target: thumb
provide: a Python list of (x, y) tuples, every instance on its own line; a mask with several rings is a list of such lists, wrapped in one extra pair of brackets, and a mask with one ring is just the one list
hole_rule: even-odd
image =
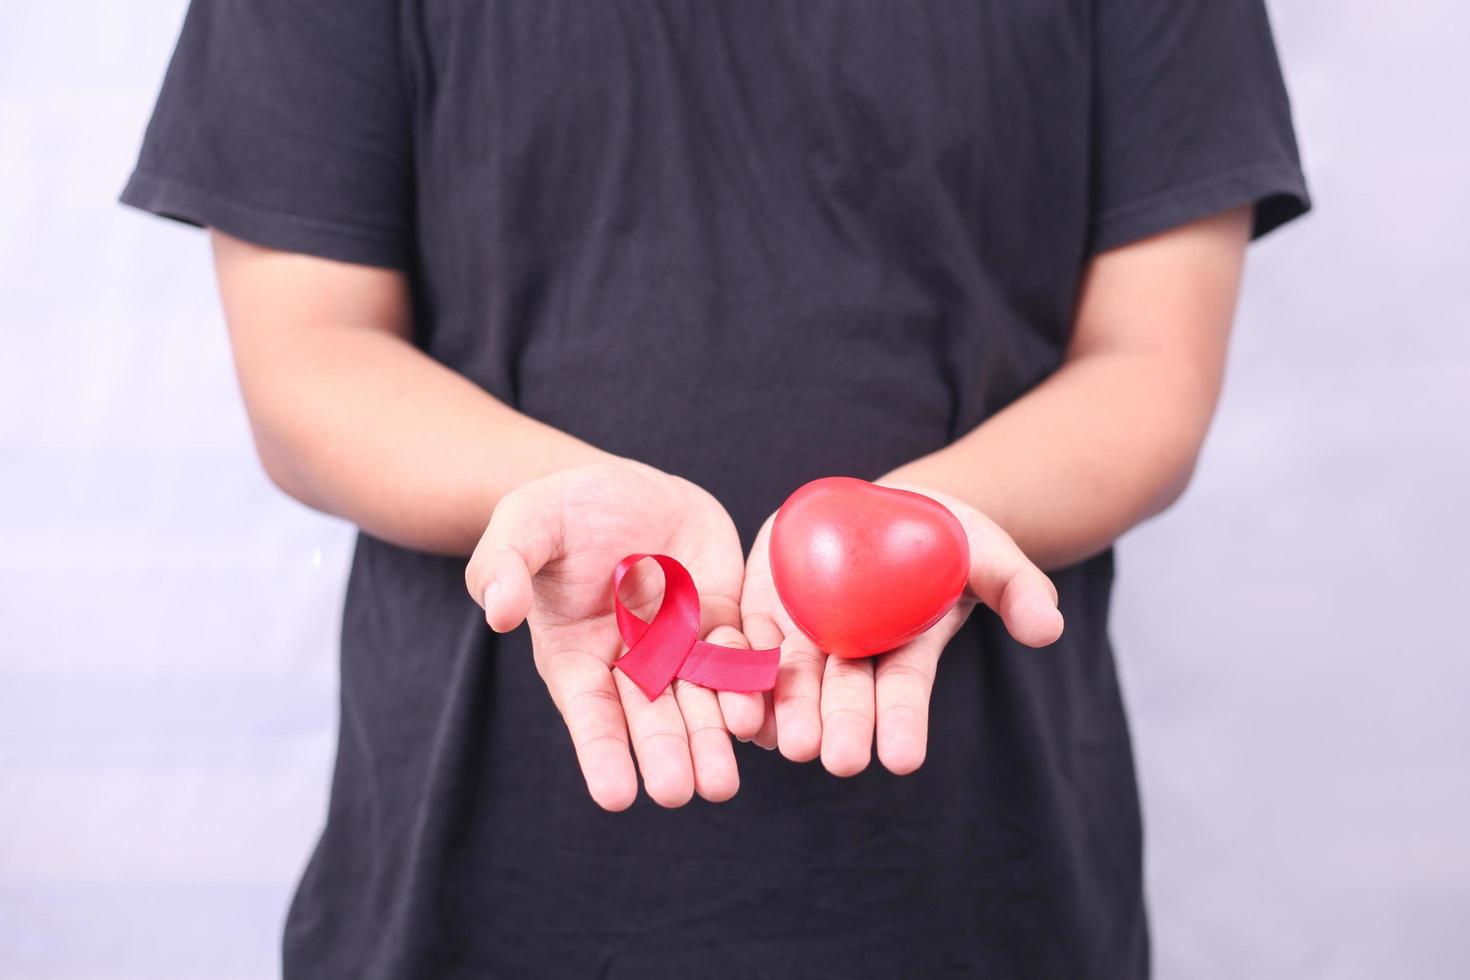
[(484, 609), (487, 623), (497, 632), (507, 632), (519, 626), (529, 613), (532, 602), (532, 578), (557, 555), (561, 544), (561, 521), (557, 506), (546, 494), (537, 492), (528, 484), (504, 496), (495, 507), (491, 519), (466, 568), (465, 579), (470, 596)]
[(1009, 633), (1018, 641), (1032, 647), (1048, 646), (1059, 638), (1063, 629), (1063, 618), (1058, 606), (1057, 590), (1048, 576), (1032, 563), (1004, 530), (979, 513), (969, 513), (961, 517), (970, 542), (971, 564), (969, 588), (983, 603), (1000, 615)]

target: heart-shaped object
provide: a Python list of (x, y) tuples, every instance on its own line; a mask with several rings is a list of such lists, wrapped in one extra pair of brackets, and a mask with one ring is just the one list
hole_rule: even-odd
[(832, 476), (810, 482), (793, 493), (778, 510), (769, 539), (771, 571), (778, 596), (795, 624), (825, 651), (846, 658), (864, 657), (893, 649), (929, 628), (948, 612), (965, 590), (970, 565), (968, 540), (961, 524), (945, 506), (919, 493), (878, 486), (859, 479)]

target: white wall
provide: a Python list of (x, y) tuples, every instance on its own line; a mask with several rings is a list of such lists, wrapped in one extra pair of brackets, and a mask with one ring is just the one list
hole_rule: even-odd
[[(1470, 969), (1470, 645), (1465, 636), (1470, 486), (1470, 264), (1464, 256), (1470, 210), (1470, 73), (1462, 47), (1470, 19), (1453, 0), (1388, 5), (1372, 0), (1279, 0), (1274, 10), (1318, 211), (1255, 250), (1224, 405), (1196, 483), (1183, 503), (1124, 542), (1115, 628), (1143, 776), (1157, 972), (1161, 978), (1453, 978)], [(274, 493), (257, 470), (233, 382), (203, 238), (114, 207), (181, 17), (182, 1), (75, 0), (67, 4), (9, 4), (0, 9), (0, 977), (252, 978), (273, 976), (284, 905), (323, 816), (335, 712), (334, 629), (350, 535)]]
[(1313, 216), (1261, 244), (1252, 255), (1223, 407), (1194, 486), (1179, 507), (1125, 539), (1115, 629), (1140, 760), (1149, 843), (1148, 878), (1161, 978), (1445, 978), (1470, 976), (1470, 574), (1470, 227), (1470, 75), (1464, 45), (1470, 14), (1451, 0), (1390, 4), (1366, 0), (1279, 0), (1272, 8), (1316, 205)]

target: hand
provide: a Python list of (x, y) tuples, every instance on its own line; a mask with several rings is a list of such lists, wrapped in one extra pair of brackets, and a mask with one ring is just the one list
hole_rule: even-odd
[(770, 571), (768, 542), (774, 517), (767, 520), (755, 540), (746, 570), (741, 605), (744, 634), (753, 647), (781, 646), (780, 666), (774, 691), (765, 695), (731, 695), (723, 702), (729, 731), (769, 748), (778, 747), (786, 758), (802, 763), (820, 756), (826, 769), (838, 776), (853, 776), (868, 766), (875, 734), (880, 762), (895, 774), (908, 774), (921, 766), (927, 750), (928, 707), (937, 664), (945, 647), (981, 601), (999, 613), (1012, 637), (1031, 647), (1047, 646), (1061, 635), (1063, 624), (1054, 586), (1001, 528), (974, 508), (950, 496), (920, 486), (887, 484), (922, 493), (944, 504), (958, 518), (970, 541), (971, 565), (967, 589), (957, 604), (931, 629), (893, 651), (869, 658), (845, 659), (827, 654), (796, 628), (777, 597)]
[[(503, 633), (529, 621), (536, 667), (568, 727), (591, 796), (602, 807), (615, 812), (631, 805), (638, 792), (629, 739), (649, 797), (665, 807), (687, 804), (696, 790), (708, 801), (725, 801), (738, 790), (738, 770), (715, 692), (680, 680), (651, 703), (623, 673), (609, 669), (623, 649), (614, 614), (612, 576), (617, 562), (630, 553), (665, 553), (679, 560), (690, 572), (701, 596), (701, 636), (721, 645), (745, 646), (738, 629), (743, 557), (735, 525), (722, 506), (708, 493), (688, 481), (629, 460), (610, 461), (563, 470), (515, 489), (500, 500), (465, 572), (470, 594), (483, 606), (490, 627)], [(652, 619), (661, 597), (660, 573), (647, 561), (630, 571), (622, 586), (626, 605), (645, 619)]]

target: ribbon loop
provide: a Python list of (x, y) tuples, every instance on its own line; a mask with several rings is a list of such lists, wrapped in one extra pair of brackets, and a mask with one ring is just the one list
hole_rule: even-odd
[[(773, 689), (779, 661), (779, 648), (749, 650), (720, 646), (699, 640), (700, 611), (698, 591), (688, 570), (675, 559), (666, 555), (632, 554), (619, 561), (614, 572), (614, 605), (619, 632), (629, 651), (614, 664), (652, 701), (678, 677), (715, 690), (755, 692)], [(644, 621), (625, 606), (616, 591), (631, 568), (644, 558), (652, 558), (663, 570), (665, 581), (663, 601), (651, 621)]]

